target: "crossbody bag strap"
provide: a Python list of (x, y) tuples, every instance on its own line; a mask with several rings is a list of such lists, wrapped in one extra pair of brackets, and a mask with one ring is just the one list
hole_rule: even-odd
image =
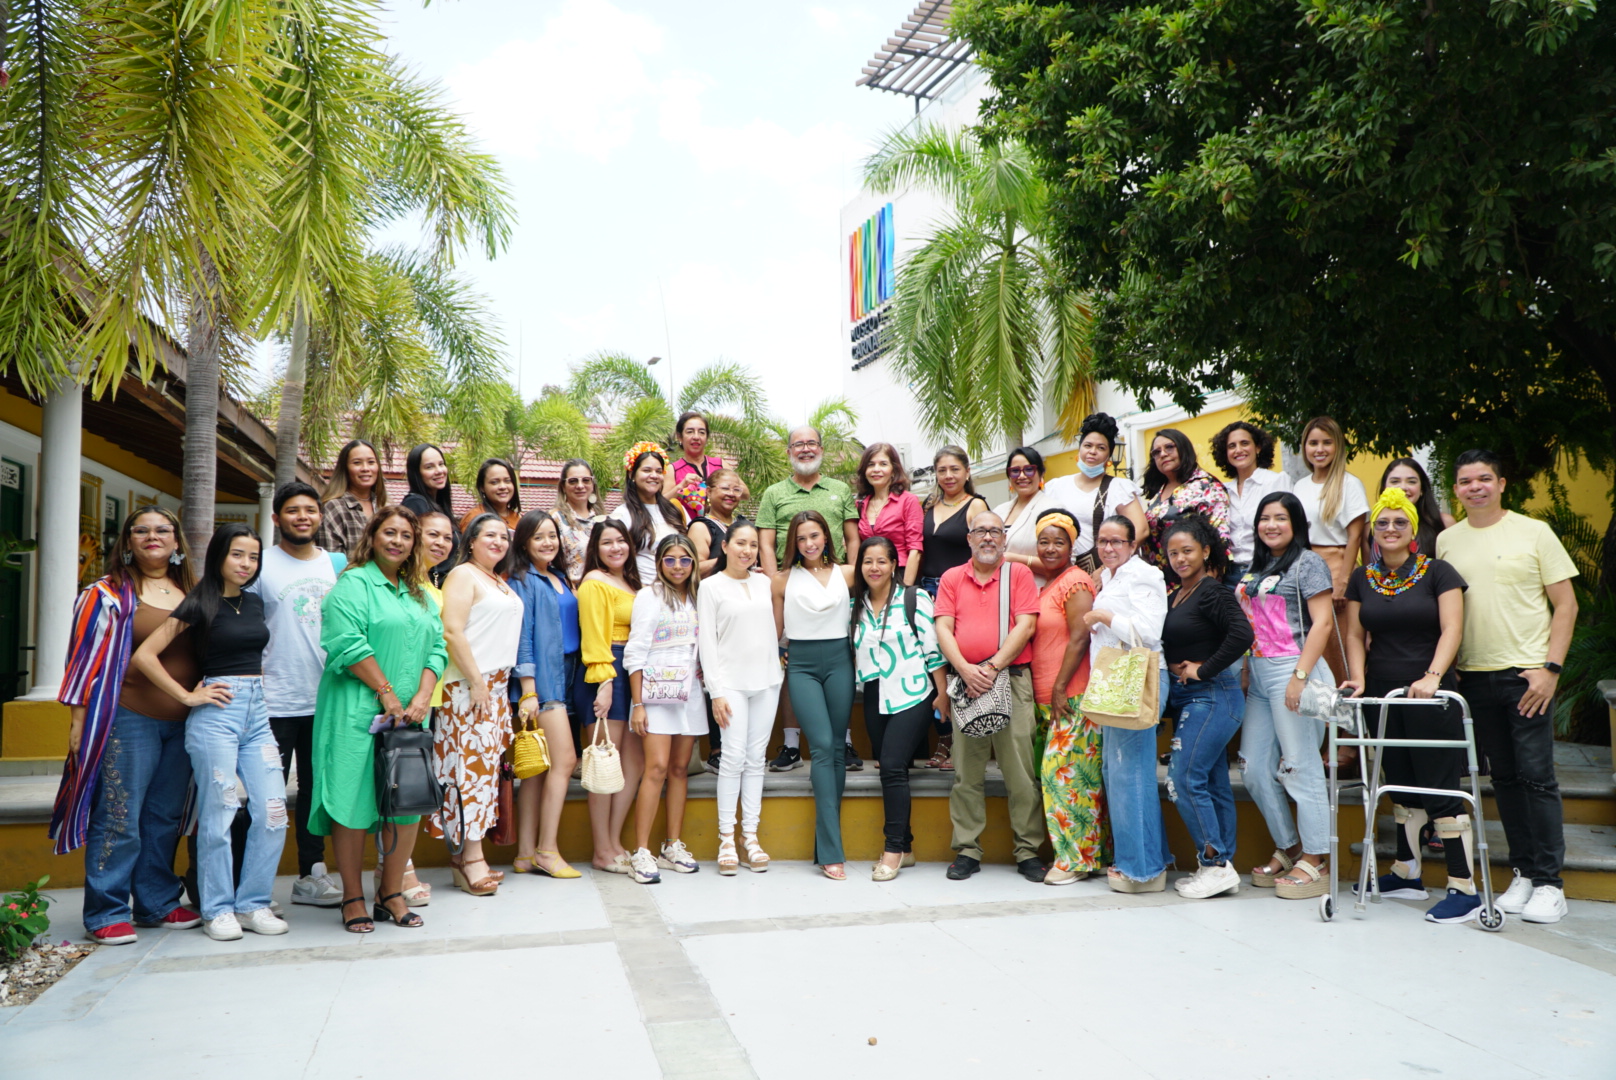
[(999, 586), (999, 635), (998, 644), (1001, 648), (1008, 635), (1009, 628), (1011, 577), (1015, 565), (1007, 559), (1002, 565)]
[(1108, 473), (1103, 476), (1096, 494), (1092, 521), (1091, 548), (1097, 550), (1097, 542), (1098, 530), (1103, 521), (1105, 505), (1109, 487), (1114, 478)]

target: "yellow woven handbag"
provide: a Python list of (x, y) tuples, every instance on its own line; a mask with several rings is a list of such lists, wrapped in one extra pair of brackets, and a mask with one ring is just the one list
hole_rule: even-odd
[(512, 745), (512, 761), (514, 774), (517, 779), (524, 780), (541, 774), (549, 769), (550, 763), (546, 739), (542, 729), (526, 726), (516, 733)]

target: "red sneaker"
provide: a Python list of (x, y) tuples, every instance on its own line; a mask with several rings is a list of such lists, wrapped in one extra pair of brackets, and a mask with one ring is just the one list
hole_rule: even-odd
[(135, 942), (137, 938), (135, 928), (127, 922), (120, 922), (92, 931), (90, 935), (98, 944), (107, 945), (121, 945)]
[(202, 919), (199, 913), (184, 906), (177, 906), (165, 916), (159, 925), (162, 929), (177, 930), (191, 929), (201, 925)]

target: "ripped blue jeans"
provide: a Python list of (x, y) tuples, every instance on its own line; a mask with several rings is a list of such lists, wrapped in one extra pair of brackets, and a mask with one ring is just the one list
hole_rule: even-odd
[(1194, 843), (1200, 864), (1226, 863), (1233, 853), (1236, 841), (1236, 811), (1226, 756), (1227, 745), (1240, 726), (1245, 700), (1240, 689), (1239, 666), (1225, 669), (1208, 680), (1180, 684), (1175, 677), (1170, 683), (1169, 708), (1177, 711), (1178, 717), (1166, 787)]
[[(229, 676), (206, 678), (205, 683), (229, 685), (234, 697), (226, 706), (204, 705), (192, 709), (186, 724), (185, 746), (192, 763), (198, 799), (198, 872), (204, 919), (231, 912), (245, 914), (268, 906), (289, 823), (284, 778), (278, 746), (269, 723), (260, 676)], [(239, 806), (237, 776), (246, 789), (251, 820), (238, 886), (233, 879), (231, 827)]]
[[(1319, 751), (1325, 732), (1323, 721), (1303, 717), (1285, 706), (1285, 691), (1297, 664), (1297, 657), (1251, 657), (1249, 663), (1250, 679), (1240, 747), (1241, 765), (1247, 789), (1262, 815), (1277, 848), (1288, 849), (1301, 842), (1303, 852), (1320, 856), (1329, 852), (1329, 811), (1325, 771)], [(1327, 680), (1329, 667), (1321, 662), (1314, 665), (1313, 680)], [(1287, 797), (1296, 803), (1294, 822)]]

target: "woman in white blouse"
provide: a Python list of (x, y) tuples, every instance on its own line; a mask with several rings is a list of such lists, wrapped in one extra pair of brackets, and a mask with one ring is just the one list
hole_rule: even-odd
[(782, 680), (769, 580), (752, 572), (759, 556), (759, 536), (755, 524), (739, 517), (730, 527), (723, 541), (724, 569), (703, 580), (698, 597), (699, 652), (705, 688), (711, 700), (714, 720), (724, 731), (717, 781), (718, 867), (720, 875), (735, 875), (739, 862), (735, 840), (737, 798), (741, 808), (741, 829), (749, 870), (766, 872), (770, 859), (758, 842), (766, 749), (774, 723)]
[(1012, 497), (993, 511), (1005, 522), (1006, 537), (1005, 560), (1022, 563), (1032, 569), (1038, 585), (1041, 589), (1046, 582), (1043, 576), (1044, 568), (1038, 555), (1036, 521), (1048, 507), (1056, 505), (1046, 491), (1044, 483), (1045, 463), (1040, 453), (1032, 447), (1019, 447), (1009, 452), (1006, 462), (1006, 474)]
[[(1104, 786), (1113, 834), (1114, 862), (1107, 876), (1112, 890), (1129, 894), (1164, 890), (1166, 865), (1171, 859), (1161, 813), (1156, 772), (1156, 732), (1154, 727), (1140, 730), (1109, 727), (1104, 737)], [(1102, 521), (1096, 545), (1103, 568), (1099, 576), (1100, 590), (1084, 620), (1091, 632), (1091, 663), (1105, 645), (1121, 648), (1142, 647), (1160, 652), (1168, 600), (1162, 571), (1136, 556), (1139, 538), (1131, 519), (1117, 514)], [(1164, 664), (1159, 673), (1160, 685), (1166, 687), (1168, 675)]]
[(1094, 545), (1099, 526), (1104, 517), (1119, 514), (1132, 520), (1137, 535), (1144, 535), (1148, 527), (1146, 514), (1138, 485), (1125, 476), (1107, 472), (1113, 456), (1118, 430), (1117, 422), (1106, 413), (1094, 413), (1083, 420), (1077, 454), (1078, 474), (1056, 478), (1047, 482), (1045, 492), (1050, 504), (1067, 510), (1079, 524), (1079, 540), (1074, 546), (1075, 562), (1093, 576), (1100, 567)]
[(1225, 485), (1230, 500), (1230, 566), (1223, 578), (1224, 584), (1233, 590), (1250, 565), (1254, 556), (1256, 507), (1268, 493), (1292, 490), (1292, 481), (1287, 474), (1272, 469), (1276, 453), (1276, 444), (1272, 435), (1245, 420), (1238, 420), (1223, 428), (1213, 437), (1211, 445), (1214, 462), (1229, 480)]

